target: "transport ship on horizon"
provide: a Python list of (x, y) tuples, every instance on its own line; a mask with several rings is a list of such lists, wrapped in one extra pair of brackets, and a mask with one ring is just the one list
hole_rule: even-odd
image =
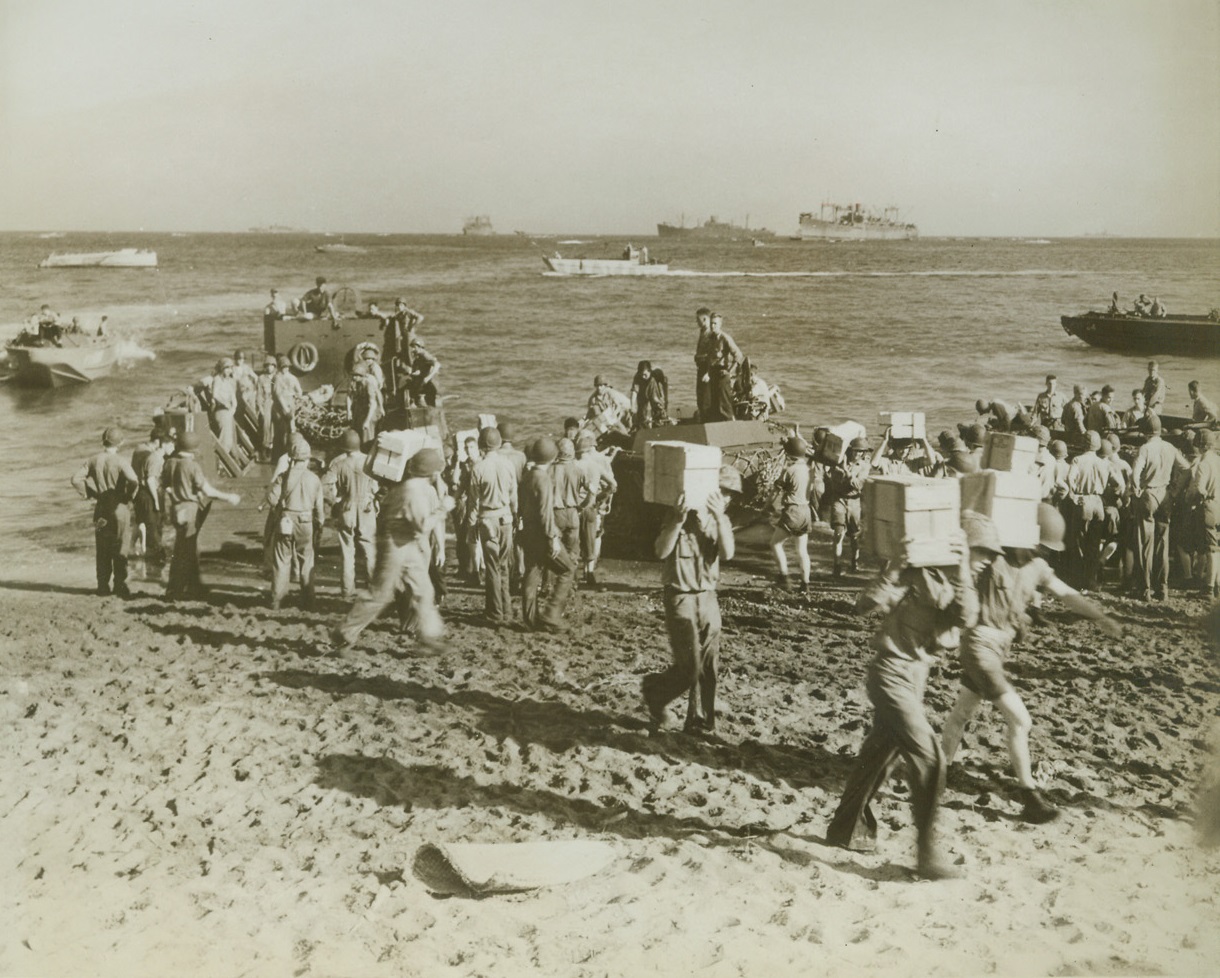
[(800, 214), (798, 232), (792, 237), (796, 240), (909, 240), (918, 238), (918, 229), (915, 224), (902, 221), (897, 207), (888, 207), (879, 212), (868, 208), (859, 203), (845, 205), (823, 202), (818, 213), (804, 212)]

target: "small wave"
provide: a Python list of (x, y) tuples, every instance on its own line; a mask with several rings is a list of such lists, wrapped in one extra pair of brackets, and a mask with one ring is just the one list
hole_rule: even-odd
[(1048, 239), (1040, 238), (1038, 239), (1022, 239), (1022, 243), (1034, 245), (1049, 245), (1053, 243)]
[(128, 365), (138, 362), (156, 360), (156, 353), (141, 345), (138, 341), (128, 338), (121, 338), (116, 343), (116, 353), (119, 364)]

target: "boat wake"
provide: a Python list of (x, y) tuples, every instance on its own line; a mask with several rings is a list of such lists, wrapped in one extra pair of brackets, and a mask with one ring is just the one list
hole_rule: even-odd
[(118, 365), (123, 366), (130, 366), (143, 361), (151, 361), (156, 359), (156, 353), (140, 344), (137, 340), (125, 337), (116, 339), (115, 348)]
[(725, 278), (935, 278), (1011, 278), (1027, 277), (1072, 278), (1083, 273), (1076, 271), (1031, 269), (1027, 270), (923, 270), (901, 271), (771, 271), (767, 272), (745, 271), (703, 271), (670, 269), (665, 275), (670, 276)]

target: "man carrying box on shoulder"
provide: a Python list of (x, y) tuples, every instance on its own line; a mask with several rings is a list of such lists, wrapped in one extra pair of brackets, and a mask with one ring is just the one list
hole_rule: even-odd
[(684, 732), (697, 735), (712, 735), (715, 731), (715, 702), (721, 630), (721, 619), (717, 595), (720, 561), (732, 559), (735, 550), (733, 530), (727, 514), (728, 496), (742, 492), (741, 474), (731, 466), (721, 466), (719, 478), (720, 492), (712, 492), (700, 509), (688, 508), (684, 494), (679, 497), (665, 521), (653, 549), (662, 563), (666, 623), (673, 660), (667, 671), (645, 675), (641, 688), (653, 729), (660, 729), (665, 722), (667, 705), (686, 691), (688, 700)]

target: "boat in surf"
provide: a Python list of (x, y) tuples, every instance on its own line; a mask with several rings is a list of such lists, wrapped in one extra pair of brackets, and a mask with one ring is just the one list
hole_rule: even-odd
[(38, 268), (76, 268), (89, 267), (112, 268), (156, 268), (158, 264), (156, 252), (148, 249), (125, 248), (113, 251), (82, 253), (53, 253), (40, 263)]
[(668, 274), (669, 268), (667, 264), (650, 260), (642, 249), (638, 256), (613, 259), (564, 258), (557, 253), (552, 256), (544, 256), (543, 260), (547, 270), (543, 275), (566, 276), (651, 276)]
[(706, 222), (689, 227), (685, 226), (683, 216), (681, 224), (677, 226), (666, 223), (657, 223), (657, 234), (661, 237), (679, 237), (696, 239), (741, 240), (765, 241), (776, 238), (775, 233), (765, 228), (750, 228), (747, 217), (745, 226), (738, 226), (728, 222), (722, 222), (712, 215)]
[(1220, 356), (1220, 309), (1213, 309), (1206, 315), (1173, 315), (1154, 317), (1135, 314), (1091, 311), (1078, 315), (1060, 317), (1062, 327), (1066, 333), (1094, 346), (1115, 350), (1146, 353), (1180, 353), (1201, 356)]
[(344, 243), (328, 243), (315, 246), (315, 251), (321, 253), (344, 254), (363, 254), (367, 253), (367, 249), (357, 246)]
[(909, 240), (918, 238), (918, 229), (915, 224), (902, 221), (897, 208), (889, 207), (879, 212), (867, 208), (859, 203), (843, 205), (823, 201), (818, 213), (804, 212), (799, 215), (799, 228), (794, 238), (798, 240), (840, 240), (857, 241), (880, 240)]
[(90, 382), (105, 377), (111, 373), (118, 359), (116, 339), (108, 335), (101, 336), (70, 330), (63, 331), (57, 342), (42, 339), (36, 333), (26, 330), (7, 344), (5, 349), (12, 372), (11, 381), (20, 386), (55, 388)]

